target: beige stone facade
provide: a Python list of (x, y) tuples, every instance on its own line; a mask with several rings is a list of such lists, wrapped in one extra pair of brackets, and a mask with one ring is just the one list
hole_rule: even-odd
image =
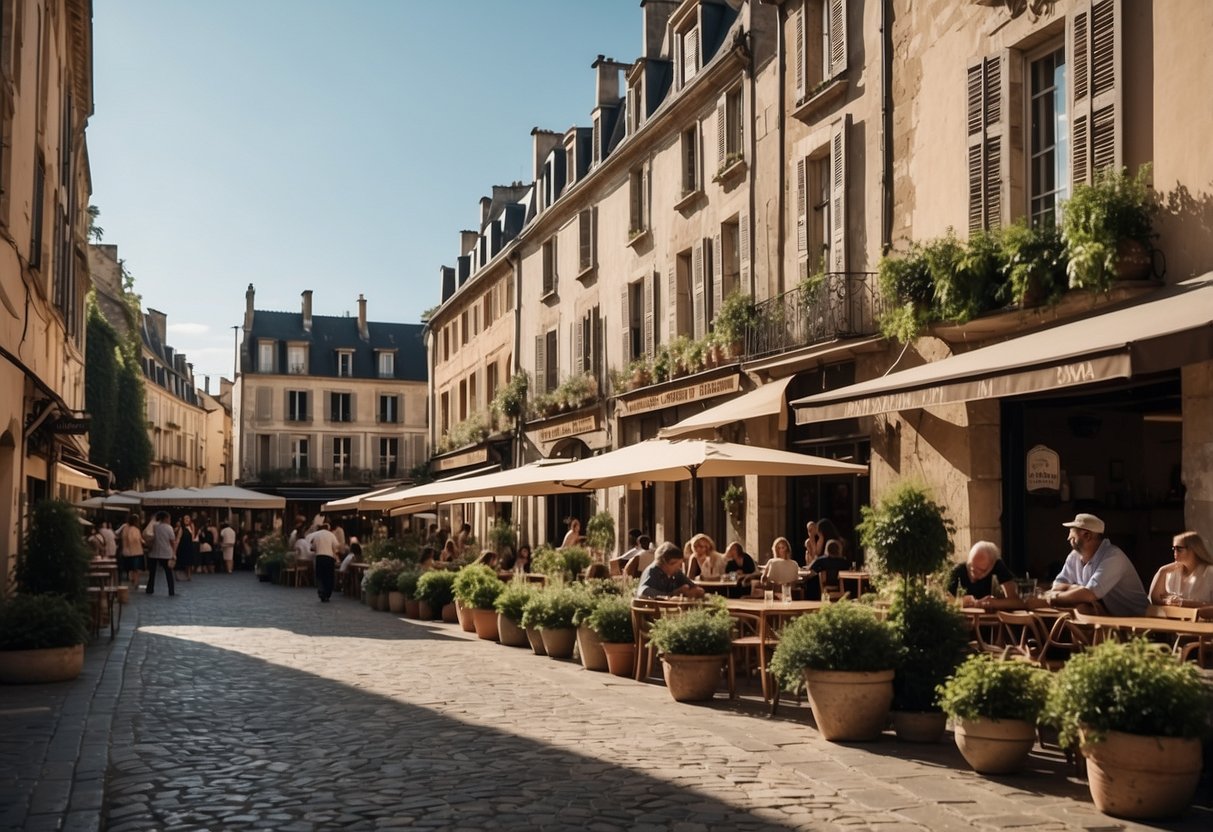
[(66, 421), (84, 408), (84, 299), (90, 283), (86, 256), (90, 186), (85, 126), (93, 110), (92, 77), (91, 4), (82, 0), (18, 0), (3, 5), (0, 16), (0, 233), (6, 244), (0, 247), (0, 589), (7, 586), (20, 537), (23, 517), (32, 502), (47, 497), (78, 498), (82, 491), (59, 483), (58, 461), (87, 461), (87, 436), (65, 432)]

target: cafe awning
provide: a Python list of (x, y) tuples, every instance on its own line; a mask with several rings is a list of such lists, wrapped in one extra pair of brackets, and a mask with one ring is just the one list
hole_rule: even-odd
[(1171, 369), (1213, 358), (1213, 274), (1158, 289), (1138, 302), (1101, 313), (850, 386), (792, 401), (798, 424), (878, 414), (974, 400), (1056, 391)]
[(91, 490), (100, 490), (100, 485), (96, 479), (73, 467), (63, 462), (56, 462), (56, 481), (60, 484)]
[(366, 498), (361, 505), (366, 510), (388, 510), (409, 505), (455, 502), (475, 497), (508, 496), (535, 496), (566, 493), (580, 493), (582, 489), (561, 484), (559, 471), (571, 462), (563, 459), (544, 460), (519, 467), (473, 477), (445, 480)]
[(658, 438), (671, 438), (705, 433), (723, 425), (738, 421), (773, 415), (781, 416), (779, 430), (786, 430), (786, 418), (785, 391), (791, 380), (790, 376), (769, 383), (689, 417), (673, 425), (658, 430)]

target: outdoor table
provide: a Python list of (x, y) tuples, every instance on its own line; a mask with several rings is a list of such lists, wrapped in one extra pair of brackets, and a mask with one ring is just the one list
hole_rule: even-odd
[(857, 600), (862, 596), (866, 584), (870, 588), (871, 584), (870, 580), (871, 576), (869, 572), (865, 570), (840, 570), (838, 574), (839, 583), (842, 589), (847, 590), (847, 581), (853, 581), (855, 585), (855, 590), (851, 597)]
[(1135, 617), (1092, 615), (1075, 612), (1074, 619), (1079, 623), (1093, 626), (1097, 632), (1127, 633), (1134, 635), (1163, 634), (1174, 637), (1172, 649), (1176, 653), (1185, 646), (1181, 642), (1186, 638), (1195, 640), (1197, 652), (1197, 664), (1202, 667), (1213, 666), (1213, 622), (1189, 621), (1147, 616)]
[(793, 618), (818, 611), (822, 607), (824, 602), (799, 600), (774, 600), (768, 601), (762, 598), (727, 599), (726, 606), (730, 614), (739, 613), (757, 615), (759, 624), (758, 637), (760, 678), (762, 682), (764, 699), (769, 699), (767, 675), (766, 644), (772, 638), (770, 622), (772, 618)]
[(720, 594), (726, 594), (729, 590), (742, 586), (741, 582), (722, 579), (695, 579), (694, 584), (708, 592)]
[(361, 591), (362, 579), (370, 564), (365, 562), (358, 562), (356, 561), (349, 564), (344, 587), (346, 596), (355, 599), (361, 598)]

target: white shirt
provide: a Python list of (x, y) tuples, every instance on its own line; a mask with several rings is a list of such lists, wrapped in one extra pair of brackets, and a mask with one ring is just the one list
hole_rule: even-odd
[(234, 547), (236, 539), (236, 535), (235, 531), (232, 527), (228, 526), (220, 531), (219, 537), (220, 543), (223, 548), (229, 548)]
[(317, 557), (323, 557), (336, 558), (336, 549), (338, 544), (336, 536), (330, 531), (325, 529), (320, 529), (307, 536), (306, 540), (309, 544)]
[(112, 558), (116, 555), (117, 549), (117, 543), (115, 534), (113, 530), (107, 527), (102, 527), (99, 532), (104, 540), (104, 551), (107, 558)]

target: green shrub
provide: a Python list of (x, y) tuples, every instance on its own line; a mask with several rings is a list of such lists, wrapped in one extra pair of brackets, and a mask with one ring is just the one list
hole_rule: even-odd
[(547, 546), (542, 546), (533, 552), (532, 571), (546, 575), (551, 578), (575, 580), (593, 560), (585, 548), (577, 546), (558, 549)]
[(615, 545), (615, 518), (608, 512), (598, 512), (589, 518), (586, 527), (586, 539), (589, 546), (597, 551), (602, 552), (613, 550)]
[(370, 541), (363, 546), (363, 559), (369, 563), (374, 563), (387, 560), (399, 562), (410, 566), (416, 564), (419, 560), (419, 548), (414, 540), (401, 538), (384, 538)]
[(898, 586), (888, 620), (900, 635), (904, 650), (904, 657), (894, 680), (894, 709), (910, 711), (937, 710), (937, 687), (946, 681), (963, 659), (969, 639), (967, 622), (955, 606), (942, 596), (918, 583), (908, 583)]
[(437, 610), (453, 601), (452, 585), (456, 574), (445, 570), (434, 570), (423, 573), (418, 581), (416, 594), (419, 601), (425, 601)]
[(910, 577), (920, 577), (936, 571), (947, 562), (953, 550), (952, 535), (954, 528), (943, 507), (930, 500), (922, 488), (912, 483), (903, 483), (887, 494), (876, 507), (864, 506), (862, 512), (863, 519), (857, 530), (863, 544), (873, 550), (880, 570)]
[(878, 285), (886, 307), (879, 320), (882, 335), (903, 343), (909, 343), (931, 319), (934, 290), (930, 269), (921, 247), (913, 243), (905, 254), (890, 253), (882, 258), (878, 265)]
[(453, 596), (466, 608), (489, 610), (494, 609), (494, 603), (497, 597), (504, 589), (504, 585), (493, 568), (483, 565), (473, 564), (465, 567), (456, 574), (452, 587)]
[(393, 560), (381, 560), (374, 563), (367, 569), (363, 585), (369, 594), (376, 594), (397, 591), (397, 582), (400, 575), (409, 569), (410, 564), (403, 561), (391, 559)]
[(585, 625), (599, 635), (603, 641), (614, 643), (628, 643), (633, 641), (634, 636), (632, 627), (631, 604), (629, 599), (619, 596), (604, 596), (599, 598), (597, 603), (585, 621)]
[(1067, 265), (1064, 242), (1056, 225), (1050, 222), (1033, 225), (1024, 217), (1002, 230), (1000, 237), (1001, 259), (1005, 277), (1000, 300), (1005, 303), (1026, 306), (1056, 303), (1068, 288)]
[(517, 549), (517, 535), (513, 527), (507, 521), (499, 520), (489, 529), (488, 538), (493, 550), (500, 555), (508, 551), (512, 552)]
[(1058, 727), (1063, 745), (1074, 745), (1078, 740), (1079, 727), (1084, 727), (1089, 738), (1096, 741), (1108, 730), (1147, 736), (1180, 737), (1202, 737), (1208, 734), (1211, 699), (1195, 667), (1179, 661), (1144, 639), (1134, 639), (1126, 643), (1106, 642), (1072, 657), (1058, 674), (1049, 702), (1047, 721)]
[(68, 647), (83, 643), (87, 640), (88, 630), (85, 615), (80, 607), (71, 603), (61, 596), (51, 594), (33, 595), (21, 594), (0, 603), (0, 650), (5, 651)]
[(731, 645), (731, 618), (715, 609), (693, 609), (678, 614), (666, 615), (654, 621), (651, 627), (649, 639), (660, 653), (675, 655), (715, 655), (729, 652)]
[(498, 595), (494, 603), (494, 607), (497, 612), (516, 624), (521, 625), (525, 606), (538, 591), (536, 585), (523, 581), (514, 581), (504, 587), (503, 591)]
[(536, 593), (535, 597), (525, 605), (523, 611), (522, 626), (528, 628), (551, 629), (562, 629), (574, 627), (573, 618), (578, 609), (579, 603), (578, 593), (567, 586), (547, 587)]
[(998, 659), (988, 654), (977, 654), (969, 657), (944, 684), (938, 688), (940, 706), (949, 716), (967, 719), (988, 718), (998, 720), (1024, 720), (1036, 724), (1048, 698), (1051, 679), (1048, 671), (1023, 662)]
[(17, 567), (17, 582), (22, 592), (28, 595), (57, 595), (81, 607), (86, 604), (90, 555), (82, 534), (76, 511), (70, 504), (59, 500), (44, 500), (35, 505), (31, 513), (23, 548), (19, 555)]
[(1153, 219), (1159, 208), (1159, 200), (1149, 183), (1151, 167), (1147, 164), (1140, 167), (1136, 175), (1130, 177), (1126, 169), (1119, 170), (1107, 169), (1097, 172), (1093, 184), (1076, 184), (1070, 197), (1064, 204), (1061, 225), (1068, 261), (1067, 271), (1071, 288), (1086, 288), (1095, 291), (1106, 291), (1117, 277), (1118, 246), (1122, 240), (1134, 240), (1148, 247), (1153, 233)]
[(893, 669), (899, 666), (902, 650), (897, 634), (891, 625), (878, 620), (872, 608), (853, 602), (843, 601), (822, 607), (817, 613), (798, 618), (784, 629), (770, 665), (771, 671), (785, 688), (793, 689), (799, 685), (805, 668), (832, 671), (872, 672)]
[(418, 570), (406, 569), (397, 575), (396, 586), (396, 590), (400, 592), (409, 600), (416, 600), (417, 585), (421, 574)]

